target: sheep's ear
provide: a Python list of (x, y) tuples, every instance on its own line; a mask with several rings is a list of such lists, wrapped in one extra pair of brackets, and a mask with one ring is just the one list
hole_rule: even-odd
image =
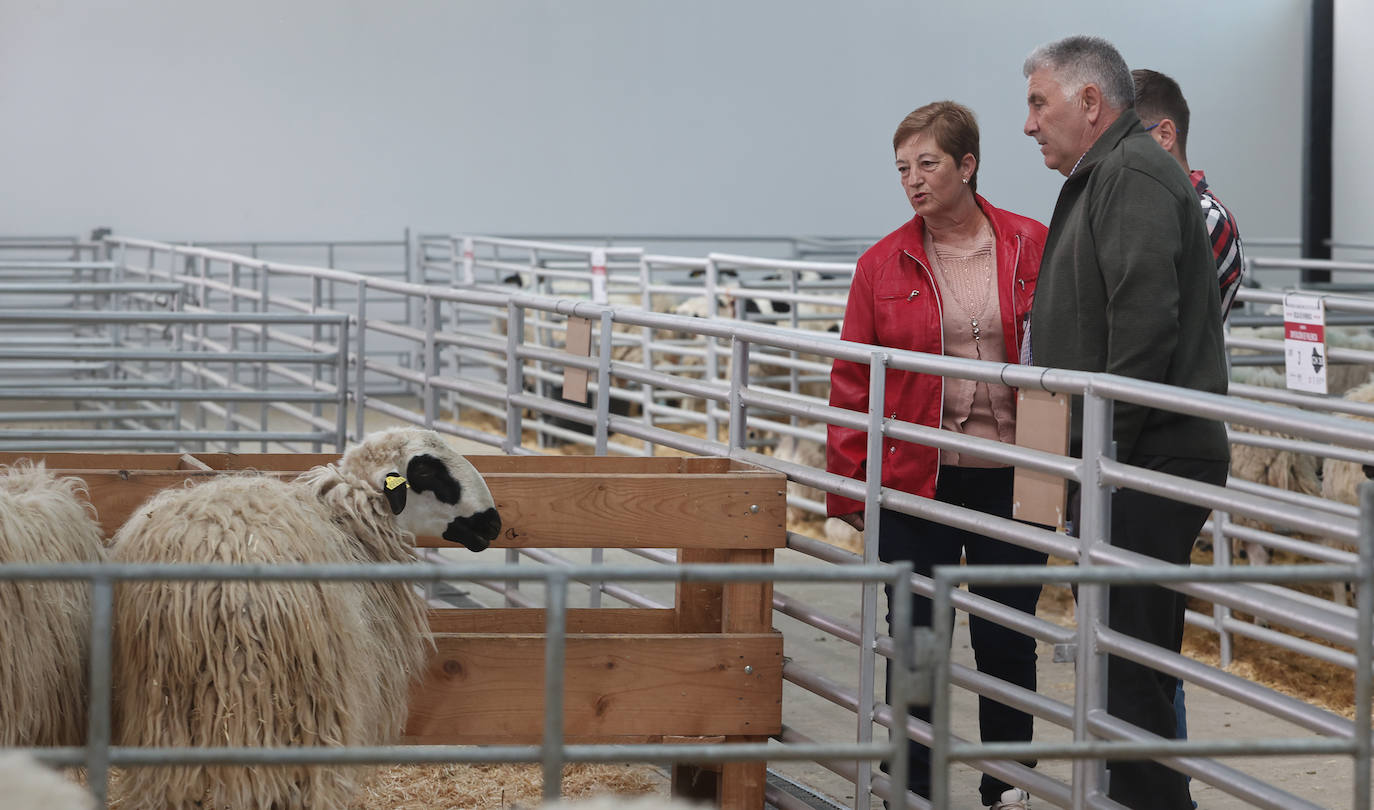
[(409, 487), (406, 478), (394, 471), (385, 477), (383, 490), (391, 510), (393, 514), (400, 514), (405, 506), (407, 498), (407, 491)]

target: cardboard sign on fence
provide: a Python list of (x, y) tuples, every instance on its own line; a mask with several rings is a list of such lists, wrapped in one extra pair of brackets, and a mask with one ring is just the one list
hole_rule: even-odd
[[(590, 353), (591, 322), (587, 319), (578, 317), (568, 317), (566, 325), (565, 351), (572, 356), (588, 357)], [(586, 404), (589, 373), (586, 369), (564, 366), (563, 399)]]
[[(1016, 445), (1024, 447), (1067, 456), (1069, 445), (1070, 409), (1068, 395), (1039, 390), (1021, 389), (1018, 394), (1017, 408)], [(1067, 485), (1065, 478), (1016, 466), (1014, 473), (1013, 518), (1062, 529), (1064, 525)]]

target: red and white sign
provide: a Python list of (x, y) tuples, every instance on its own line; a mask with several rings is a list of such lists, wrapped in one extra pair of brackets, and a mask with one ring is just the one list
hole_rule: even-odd
[(601, 304), (608, 304), (607, 275), (607, 257), (604, 249), (593, 249), (590, 256), (591, 272), (591, 298), (594, 303)]
[(1291, 390), (1327, 394), (1327, 352), (1325, 340), (1325, 316), (1323, 299), (1317, 296), (1289, 293), (1284, 298), (1284, 345), (1287, 386)]

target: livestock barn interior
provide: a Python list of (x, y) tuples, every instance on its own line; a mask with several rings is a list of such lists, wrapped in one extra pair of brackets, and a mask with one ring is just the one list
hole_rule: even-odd
[[(1136, 755), (1174, 756), (1204, 807), (1331, 808), (1368, 795), (1371, 629), (1374, 570), (1369, 504), (1360, 508), (1355, 485), (1374, 451), (1371, 261), (1292, 259), (1293, 244), (1248, 242), (1251, 279), (1228, 326), (1233, 382), (1229, 397), (1157, 390), (1131, 381), (886, 350), (881, 357), (836, 336), (859, 240), (661, 241), (520, 239), (408, 232), (398, 240), (180, 245), (120, 234), (0, 240), (0, 451), (8, 465), (26, 457), (83, 477), (107, 538), (141, 499), (163, 487), (244, 467), (287, 474), (327, 461), (383, 426), (415, 425), (439, 432), (486, 476), (508, 531), (480, 553), (424, 541), (422, 587), (439, 640), (437, 680), (447, 692), (414, 692), (404, 746), (294, 751), (307, 763), (343, 756), (384, 766), (351, 807), (421, 807), (419, 785), (478, 772), (490, 788), (498, 762), (532, 762), (531, 792), (486, 790), (483, 800), (436, 792), (433, 806), (509, 807), (553, 798), (598, 763), (633, 763), (615, 774), (638, 790), (744, 808), (930, 806), (920, 797), (893, 795), (879, 760), (901, 761), (905, 737), (931, 741), (959, 796), (976, 796), (977, 767), (1028, 788), (1040, 805), (1075, 806), (1078, 763), (1101, 763), (1107, 742), (1137, 744)], [(914, 652), (886, 633), (884, 586), (908, 576), (878, 564), (876, 548), (823, 514), (825, 490), (871, 501), (877, 489), (824, 472), (825, 424), (840, 423), (907, 440), (977, 447), (978, 441), (827, 406), (828, 370), (833, 358), (1197, 413), (1228, 421), (1234, 461), (1228, 486), (1185, 493), (1167, 478), (1091, 455), (1088, 463), (1018, 446), (996, 450), (1009, 463), (1050, 476), (1145, 488), (1214, 507), (1189, 569), (1163, 570), (1088, 535), (1081, 539), (891, 491), (883, 506), (978, 530), (1052, 555), (1037, 615), (1019, 613), (960, 589), (960, 577), (909, 577), (911, 590), (958, 611), (952, 646), (920, 633)], [(1106, 651), (1143, 657), (1187, 682), (1191, 740), (1153, 742), (1102, 714), (1093, 663)], [(1184, 656), (1132, 648), (1081, 615), (1112, 575), (1169, 582), (1192, 597)], [(98, 799), (118, 798), (121, 767), (137, 767), (136, 750), (110, 746), (109, 580), (92, 567), (79, 573), (94, 586), (89, 735), (42, 758), (81, 767)], [(1325, 293), (1331, 388), (1327, 396), (1286, 390), (1281, 376), (1283, 290), (1302, 285)], [(967, 643), (967, 614), (979, 614), (1037, 639), (1041, 686), (1035, 693), (975, 672)], [(977, 740), (976, 697), (991, 696), (1036, 715), (1037, 768)], [(914, 664), (894, 689), (935, 700), (934, 726), (910, 719), (890, 741), (893, 713), (881, 682), (886, 659)], [(482, 716), (482, 701), (504, 701), (501, 679), (529, 698), (516, 723)], [(214, 749), (150, 751), (153, 763), (216, 757)], [(691, 698), (633, 700), (648, 683)], [(720, 655), (714, 684), (687, 664)], [(625, 680), (596, 673), (596, 661), (625, 668)], [(1335, 271), (1334, 281), (1312, 281), (1310, 271)], [(1083, 595), (1076, 617), (1068, 581)]]

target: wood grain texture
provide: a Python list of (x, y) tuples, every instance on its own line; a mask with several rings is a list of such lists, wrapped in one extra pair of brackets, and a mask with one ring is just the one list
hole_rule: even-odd
[[(781, 732), (782, 637), (774, 633), (722, 635), (569, 635), (566, 647), (564, 724), (569, 740), (607, 740), (625, 736), (771, 735)], [(437, 648), (422, 683), (413, 691), (406, 740), (421, 744), (520, 744), (540, 741), (544, 725), (543, 706), (544, 636), (537, 634), (479, 634), (437, 636)]]
[[(538, 608), (500, 608), (496, 609), (433, 609), (429, 612), (431, 629), (436, 633), (544, 633), (546, 625), (546, 611)], [(572, 608), (566, 612), (566, 633), (612, 634), (631, 633), (645, 634), (678, 632), (675, 609), (627, 608)]]
[[(500, 466), (512, 472), (483, 472), (505, 526), (493, 547), (584, 548), (779, 548), (785, 544), (785, 475), (756, 469), (703, 473), (533, 472), (573, 467), (557, 457), (473, 457), (502, 459)], [(45, 459), (50, 469), (83, 478), (104, 530), (111, 534), (133, 510), (163, 488), (191, 485), (223, 471), (257, 470), (282, 477), (312, 466), (311, 462), (337, 456), (302, 454), (192, 454), (190, 463), (178, 454), (89, 454), (24, 454), (23, 458)], [(734, 464), (727, 459), (591, 459), (577, 459), (583, 468), (683, 467), (682, 461), (706, 461), (715, 469)], [(441, 538), (418, 538), (418, 547), (454, 548)], [(184, 468), (198, 464), (207, 465), (217, 472)], [(630, 465), (626, 462), (671, 462), (667, 464)], [(612, 462), (601, 466), (587, 461)]]

